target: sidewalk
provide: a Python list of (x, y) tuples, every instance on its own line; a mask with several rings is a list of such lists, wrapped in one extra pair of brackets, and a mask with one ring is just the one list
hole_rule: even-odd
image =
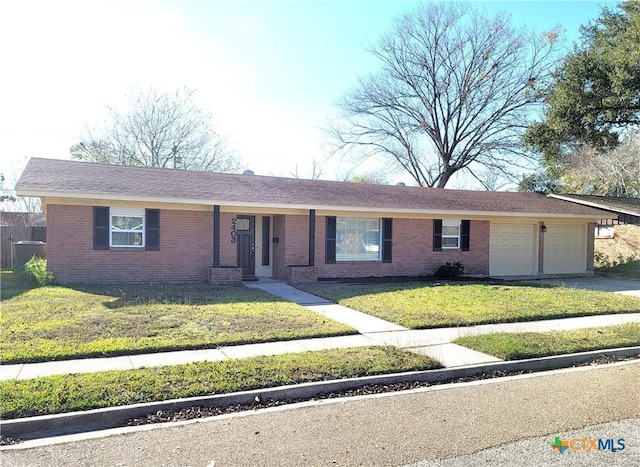
[(97, 372), (111, 370), (121, 370), (229, 359), (341, 348), (388, 345), (429, 356), (448, 368), (496, 362), (500, 359), (452, 343), (457, 337), (502, 332), (539, 332), (607, 326), (640, 321), (640, 313), (607, 315), (528, 322), (481, 325), (476, 326), (419, 330), (411, 330), (385, 320), (350, 309), (302, 291), (281, 282), (269, 279), (261, 279), (257, 282), (245, 283), (247, 287), (258, 288), (304, 307), (309, 310), (353, 327), (358, 331), (359, 335), (272, 342), (224, 347), (213, 349), (178, 351), (112, 357), (10, 365), (0, 365), (0, 380), (27, 379), (58, 374)]

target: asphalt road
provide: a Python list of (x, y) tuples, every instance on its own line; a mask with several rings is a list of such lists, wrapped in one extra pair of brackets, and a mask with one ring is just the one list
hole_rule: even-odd
[[(145, 430), (127, 430), (114, 436), (2, 452), (0, 458), (2, 466), (176, 466), (343, 465), (441, 465), (470, 465), (640, 465), (640, 390), (640, 362), (548, 372), (530, 376), (444, 386), (389, 395), (343, 399), (233, 415)], [(589, 427), (581, 433), (586, 437), (625, 438), (626, 449), (615, 453), (591, 452), (571, 452), (560, 454), (549, 447), (555, 436)], [(595, 426), (611, 422), (615, 424)]]

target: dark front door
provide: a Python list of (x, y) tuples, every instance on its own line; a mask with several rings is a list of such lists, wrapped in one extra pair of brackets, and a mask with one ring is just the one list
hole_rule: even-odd
[(242, 272), (243, 278), (251, 278), (255, 276), (255, 216), (238, 216), (236, 222), (236, 226), (238, 253), (238, 267), (242, 267)]

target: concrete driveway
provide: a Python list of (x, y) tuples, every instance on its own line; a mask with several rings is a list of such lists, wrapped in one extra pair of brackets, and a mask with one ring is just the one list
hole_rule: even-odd
[(591, 277), (569, 278), (563, 278), (543, 280), (543, 283), (555, 285), (560, 285), (577, 288), (611, 292), (628, 295), (636, 296), (640, 297), (640, 280), (621, 278), (615, 278), (600, 276), (589, 276)]

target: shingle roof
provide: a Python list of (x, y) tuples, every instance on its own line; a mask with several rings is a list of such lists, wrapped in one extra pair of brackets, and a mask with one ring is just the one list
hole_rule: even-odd
[(291, 208), (386, 211), (395, 212), (445, 212), (521, 214), (542, 214), (604, 218), (606, 213), (593, 208), (533, 193), (499, 192), (456, 190), (403, 186), (383, 185), (218, 173), (156, 168), (98, 164), (63, 160), (32, 158), (25, 169), (16, 187), (18, 194), (25, 196), (35, 196), (157, 201), (167, 202)]
[(585, 205), (607, 210), (631, 215), (640, 217), (640, 198), (628, 198), (607, 196), (583, 195), (570, 194), (566, 195), (552, 195), (556, 198), (571, 201)]

